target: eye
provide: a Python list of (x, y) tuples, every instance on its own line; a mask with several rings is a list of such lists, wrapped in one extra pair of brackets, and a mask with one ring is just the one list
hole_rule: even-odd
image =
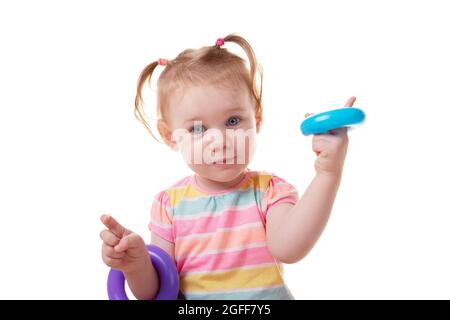
[(196, 135), (204, 133), (206, 130), (206, 128), (202, 125), (196, 125), (192, 127), (191, 126), (190, 132)]
[(227, 121), (226, 125), (229, 126), (235, 126), (239, 124), (241, 119), (238, 117), (230, 117)]

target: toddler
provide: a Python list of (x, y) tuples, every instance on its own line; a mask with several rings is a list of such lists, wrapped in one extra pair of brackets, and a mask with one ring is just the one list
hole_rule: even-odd
[[(315, 167), (316, 174), (300, 200), (295, 188), (284, 179), (272, 173), (250, 170), (249, 165), (255, 150), (255, 141), (263, 120), (262, 87), (262, 70), (249, 43), (236, 33), (223, 38), (219, 38), (214, 45), (185, 50), (172, 60), (160, 59), (148, 65), (140, 74), (135, 103), (135, 114), (155, 138), (144, 116), (142, 90), (145, 83), (149, 83), (155, 68), (163, 68), (157, 82), (157, 129), (165, 144), (181, 153), (183, 159), (193, 172), (157, 194), (152, 205), (149, 227), (152, 243), (165, 250), (174, 259), (180, 278), (180, 297), (188, 299), (294, 299), (283, 279), (282, 263), (294, 263), (304, 258), (317, 241), (327, 222), (340, 182), (348, 144), (346, 127), (313, 137), (312, 148), (316, 154)], [(101, 232), (103, 261), (109, 266), (123, 272), (131, 290), (137, 299), (153, 299), (159, 290), (159, 277), (152, 264), (143, 239), (135, 233), (123, 227), (112, 216), (104, 215), (100, 219), (107, 228)], [(229, 43), (237, 44), (245, 52), (248, 62), (223, 47)], [(351, 97), (345, 106), (351, 107), (356, 99)]]

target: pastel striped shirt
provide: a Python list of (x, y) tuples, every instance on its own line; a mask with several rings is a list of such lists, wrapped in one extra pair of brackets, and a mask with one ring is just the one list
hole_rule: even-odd
[(298, 198), (296, 188), (278, 176), (266, 172), (248, 171), (242, 181), (232, 188), (218, 192), (207, 192), (197, 185), (194, 175), (186, 177), (167, 189), (158, 193), (153, 202), (149, 227), (153, 233), (174, 244), (176, 265), (180, 276), (180, 290), (187, 299), (294, 299), (283, 280), (283, 265), (269, 253), (266, 238), (266, 220), (268, 210), (276, 204), (285, 202), (295, 204)]

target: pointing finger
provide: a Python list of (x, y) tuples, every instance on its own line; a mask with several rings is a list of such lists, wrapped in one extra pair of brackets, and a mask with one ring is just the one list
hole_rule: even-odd
[(101, 220), (103, 223), (113, 234), (119, 238), (122, 238), (125, 234), (127, 230), (112, 217), (113, 216), (107, 215), (102, 215)]

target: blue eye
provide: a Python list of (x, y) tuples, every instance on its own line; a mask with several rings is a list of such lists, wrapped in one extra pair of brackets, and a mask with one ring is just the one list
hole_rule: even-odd
[(232, 117), (228, 119), (226, 125), (229, 126), (235, 126), (239, 124), (240, 120), (240, 118), (238, 117)]
[(190, 130), (190, 132), (196, 135), (204, 133), (206, 130), (206, 128), (204, 126), (200, 125), (197, 125), (193, 126)]

